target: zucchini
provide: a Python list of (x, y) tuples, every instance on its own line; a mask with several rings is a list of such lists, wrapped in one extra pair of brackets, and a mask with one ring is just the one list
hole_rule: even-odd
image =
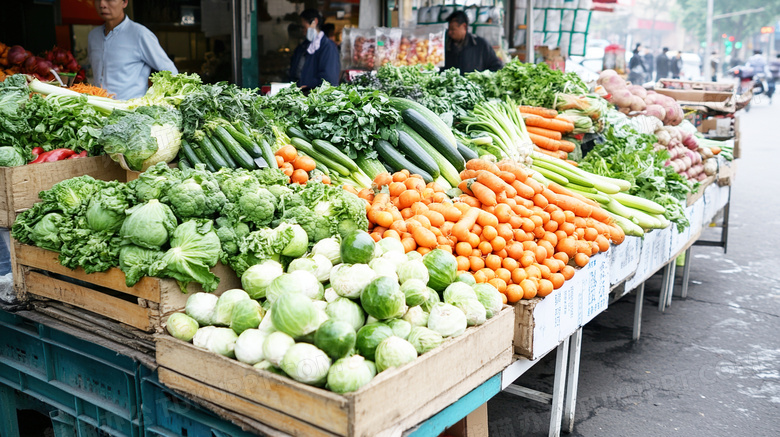
[(197, 157), (198, 157), (199, 161), (205, 164), (208, 170), (213, 172), (217, 171), (217, 170), (211, 161), (207, 158), (205, 153), (198, 147), (193, 147), (194, 152)]
[(385, 163), (382, 163), (382, 165), (387, 172), (392, 174), (395, 171), (390, 166)]
[(231, 162), (225, 159), (216, 146), (207, 135), (203, 135), (202, 139), (199, 141), (199, 145), (205, 156), (213, 165), (216, 170), (223, 168), (235, 168), (235, 165), (231, 166)]
[(315, 138), (311, 143), (316, 151), (329, 157), (330, 159), (339, 163), (343, 166), (347, 168), (352, 172), (358, 172), (360, 169), (354, 161), (329, 142)]
[(188, 169), (192, 169), (193, 165), (188, 161), (186, 157), (180, 157), (178, 161), (178, 168), (182, 170)]
[(186, 140), (182, 139), (181, 142), (181, 151), (184, 157), (191, 163), (193, 167), (198, 164), (203, 163), (195, 153), (193, 148)]
[(454, 149), (456, 146), (456, 139), (450, 127), (436, 114), (423, 105), (409, 99), (392, 97), (390, 99), (390, 104), (396, 109), (401, 112), (406, 109), (414, 109), (435, 125), (442, 135), (446, 138)]
[(466, 162), (473, 159), (479, 159), (478, 154), (460, 142), (457, 142), (457, 149)]
[(359, 156), (355, 161), (364, 173), (373, 180), (378, 175), (386, 171), (385, 167), (383, 165), (379, 160), (375, 159), (371, 159), (364, 156)]
[(396, 149), (388, 142), (384, 140), (378, 140), (375, 145), (376, 150), (385, 162), (396, 171), (407, 169), (412, 174), (418, 174), (423, 177), (423, 180), (427, 183), (433, 182), (432, 176), (408, 160)]
[(403, 131), (410, 135), (415, 141), (421, 147), (432, 157), (437, 164), (442, 177), (444, 177), (450, 185), (457, 186), (461, 181), (459, 173), (454, 166), (429, 143), (417, 133), (414, 129), (403, 123), (398, 125), (398, 129)]
[(347, 168), (316, 151), (311, 144), (301, 138), (293, 137), (291, 140), (291, 144), (297, 149), (313, 159), (317, 162), (320, 163), (343, 176), (350, 176), (351, 172)]
[(252, 138), (251, 136), (238, 131), (234, 126), (228, 124), (224, 126), (225, 129), (231, 137), (243, 147), (252, 158), (257, 158), (262, 156), (262, 151), (260, 148)]
[(297, 138), (305, 140), (307, 142), (311, 143), (311, 141), (308, 137), (302, 130), (297, 127), (293, 126), (289, 126), (287, 130), (287, 134), (291, 139), (293, 138)]
[(256, 167), (255, 163), (249, 154), (228, 132), (223, 126), (219, 126), (214, 129), (214, 133), (224, 145), (231, 157), (235, 160), (237, 164), (246, 169), (255, 169)]
[(450, 142), (448, 138), (444, 136), (439, 128), (427, 118), (414, 109), (410, 108), (402, 111), (403, 121), (417, 132), (434, 147), (455, 167), (457, 171), (462, 171), (465, 167), (465, 159), (457, 152), (457, 147), (455, 142)]
[(277, 162), (274, 154), (269, 143), (265, 138), (261, 138), (259, 143), (259, 147), (261, 150), (261, 154), (263, 158), (268, 164), (270, 168), (278, 168)]
[(408, 134), (400, 129), (398, 132), (399, 137), (398, 142), (398, 150), (411, 161), (430, 174), (433, 178), (437, 178), (440, 174), (438, 166), (431, 156), (427, 154), (423, 148)]

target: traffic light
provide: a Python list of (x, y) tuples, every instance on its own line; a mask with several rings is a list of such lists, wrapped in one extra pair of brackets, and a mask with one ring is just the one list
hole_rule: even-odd
[(737, 41), (734, 45), (735, 49), (741, 49), (742, 47), (742, 43), (741, 41)]
[(765, 26), (761, 28), (760, 33), (763, 34), (769, 34), (774, 33), (775, 30), (774, 27), (770, 26)]
[(735, 37), (734, 36), (730, 36), (729, 38), (728, 36), (728, 41), (733, 43), (735, 41)]

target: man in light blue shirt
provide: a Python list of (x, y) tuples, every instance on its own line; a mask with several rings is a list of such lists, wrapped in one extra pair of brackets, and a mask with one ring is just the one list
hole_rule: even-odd
[(143, 96), (148, 88), (148, 79), (152, 70), (178, 72), (174, 64), (161, 47), (157, 38), (149, 29), (129, 19), (125, 14), (124, 9), (128, 4), (128, 0), (94, 0), (97, 13), (106, 21), (104, 25), (92, 30), (88, 37), (88, 48), (95, 84), (116, 95), (118, 100), (125, 100)]

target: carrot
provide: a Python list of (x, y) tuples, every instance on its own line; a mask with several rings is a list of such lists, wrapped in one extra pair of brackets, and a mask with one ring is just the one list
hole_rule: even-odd
[(520, 197), (527, 199), (531, 199), (535, 193), (534, 189), (519, 180), (515, 180), (512, 184), (512, 186), (516, 191)]
[(477, 170), (464, 169), (459, 175), (462, 181), (463, 180), (474, 178), (477, 176)]
[(496, 194), (507, 191), (507, 197), (513, 197), (517, 195), (516, 191), (507, 183), (495, 174), (485, 171), (480, 171), (476, 179), (476, 181), (490, 189)]
[(470, 229), (474, 226), (482, 211), (478, 208), (471, 208), (463, 214), (458, 222), (452, 227), (452, 235), (456, 237), (460, 241), (468, 241), (470, 233)]
[(514, 173), (513, 173), (509, 171), (504, 171), (502, 170), (498, 175), (502, 180), (508, 184), (510, 184), (516, 180), (517, 179)]
[(421, 197), (420, 193), (415, 190), (408, 189), (404, 191), (399, 195), (399, 201), (402, 209), (403, 208), (409, 207), (413, 204), (420, 201)]
[(305, 185), (308, 181), (308, 175), (306, 171), (302, 169), (298, 169), (294, 170), (291, 176), (291, 182), (296, 183), (301, 185)]
[(557, 194), (548, 188), (546, 188), (542, 191), (541, 195), (543, 195), (547, 200), (550, 204), (556, 204), (557, 200)]
[(574, 167), (578, 167), (579, 165), (579, 163), (575, 161), (567, 159), (566, 162)]
[(295, 169), (300, 169), (306, 172), (309, 172), (315, 169), (316, 165), (315, 161), (311, 158), (307, 156), (300, 155), (296, 157), (292, 164)]
[(496, 195), (494, 191), (487, 187), (483, 184), (479, 182), (472, 182), (469, 187), (474, 194), (474, 195), (482, 204), (490, 206), (494, 206), (497, 204)]
[(533, 126), (529, 126), (525, 129), (530, 133), (543, 136), (552, 139), (561, 141), (562, 137), (561, 132)]
[(556, 204), (563, 209), (571, 211), (577, 216), (582, 217), (590, 217), (594, 208), (586, 203), (580, 200), (573, 197), (566, 196), (560, 195), (558, 199)]
[(553, 152), (542, 148), (538, 146), (535, 143), (534, 151), (556, 158), (560, 158), (560, 156), (557, 152)]
[(466, 169), (473, 170), (486, 170), (492, 173), (496, 174), (500, 171), (497, 166), (493, 163), (489, 161), (480, 159), (471, 159), (466, 164)]
[(537, 194), (542, 193), (542, 192), (544, 188), (539, 182), (532, 178), (528, 178), (524, 183), (533, 189), (535, 194)]
[(473, 196), (473, 193), (469, 187), (469, 184), (472, 179), (465, 179), (459, 183), (458, 188), (464, 193), (470, 196)]
[(574, 130), (574, 124), (565, 120), (555, 119), (550, 119), (534, 115), (528, 115), (524, 114), (523, 117), (526, 126), (539, 127), (564, 133), (568, 133)]
[(430, 222), (432, 227), (440, 228), (444, 224), (445, 220), (444, 215), (438, 212), (429, 210), (424, 212), (423, 211), (423, 215), (428, 218)]
[(428, 206), (429, 210), (441, 213), (445, 220), (452, 222), (456, 222), (460, 218), (462, 213), (455, 206), (438, 203), (432, 203)]
[(559, 150), (568, 153), (570, 153), (574, 151), (576, 147), (574, 143), (569, 141), (564, 140), (560, 140), (562, 141), (559, 141)]
[(710, 149), (713, 154), (716, 155), (721, 153), (721, 148), (719, 147), (711, 147), (711, 149)]
[(467, 195), (463, 194), (459, 198), (463, 204), (464, 203), (471, 207), (473, 207), (480, 208), (482, 205), (480, 201), (476, 198), (472, 196)]
[(415, 227), (412, 232), (412, 236), (418, 247), (423, 247), (431, 249), (435, 249), (439, 245), (436, 237), (432, 231), (420, 225)]
[(520, 112), (524, 114), (537, 115), (546, 118), (552, 119), (558, 116), (557, 110), (540, 107), (522, 105), (518, 107)]
[(593, 207), (601, 207), (598, 203), (579, 194), (571, 191), (553, 182), (549, 182), (548, 188), (556, 194), (566, 196), (572, 197), (585, 203)]
[(557, 152), (559, 148), (558, 141), (544, 136), (539, 135), (529, 132), (528, 134), (533, 143), (537, 146), (546, 150), (550, 151)]
[(477, 219), (477, 224), (482, 227), (491, 226), (495, 228), (498, 227), (499, 223), (497, 217), (493, 214), (483, 210), (479, 210), (479, 215)]
[(373, 182), (379, 187), (380, 187), (391, 184), (392, 182), (392, 176), (387, 172), (382, 172), (375, 177)]

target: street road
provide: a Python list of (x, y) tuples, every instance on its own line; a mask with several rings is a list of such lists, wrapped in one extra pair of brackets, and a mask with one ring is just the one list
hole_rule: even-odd
[[(676, 296), (672, 306), (662, 313), (657, 310), (660, 277), (647, 282), (641, 338), (637, 343), (631, 340), (635, 294), (616, 302), (583, 329), (582, 356), (574, 436), (780, 436), (780, 247), (780, 101), (771, 106), (766, 100), (754, 102), (750, 112), (742, 115), (742, 158), (738, 162), (737, 178), (733, 187), (728, 254), (717, 248), (693, 247), (689, 294), (685, 301)], [(547, 436), (550, 407), (502, 392), (489, 402), (490, 437), (529, 436)], [(555, 360), (552, 354), (519, 380), (519, 384), (551, 393)], [(708, 229), (703, 238), (714, 239), (720, 235)]]

